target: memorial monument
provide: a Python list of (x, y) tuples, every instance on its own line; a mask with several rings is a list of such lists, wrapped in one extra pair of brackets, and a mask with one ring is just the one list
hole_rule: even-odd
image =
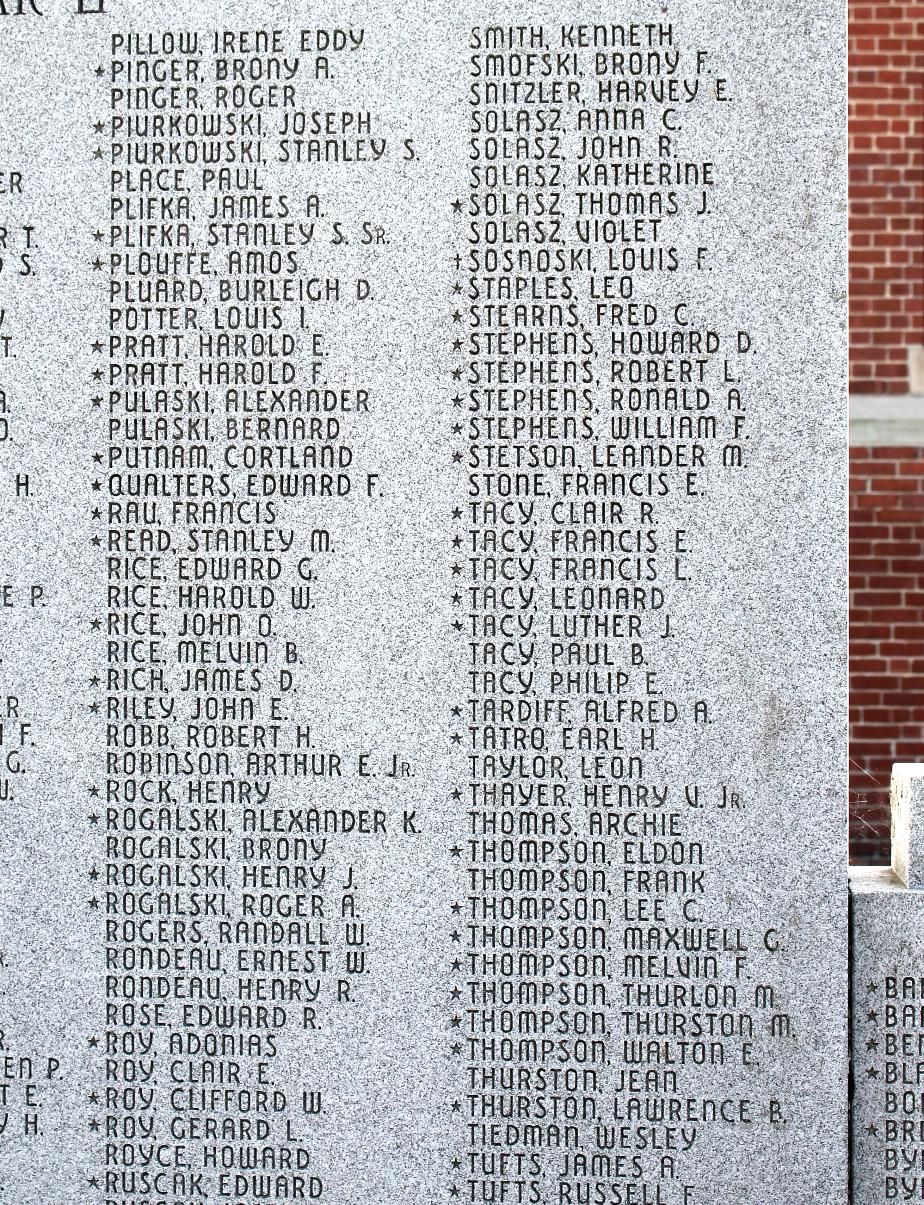
[(0, 1189), (16, 1205), (174, 1205), (316, 1201), (328, 1205), (843, 1205), (848, 1199), (848, 909), (846, 863), (845, 15), (836, 4), (430, 5), (139, 4), (138, 0), (0, 0), (0, 495), (2, 499), (0, 1027), (4, 1049)]
[(924, 1069), (921, 1034), (924, 1015), (922, 1011), (924, 931), (922, 924), (922, 821), (924, 814), (924, 766), (895, 765), (892, 783), (892, 868), (855, 868), (851, 874), (852, 949), (852, 1078), (853, 1088), (852, 1133), (853, 1200), (858, 1205), (886, 1200), (913, 1200), (923, 1192), (922, 1164), (924, 1100), (920, 1091)]

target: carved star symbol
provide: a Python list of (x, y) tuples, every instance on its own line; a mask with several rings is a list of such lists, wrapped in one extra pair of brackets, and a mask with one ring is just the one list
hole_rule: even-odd
[(92, 347), (93, 351), (98, 354), (103, 351), (103, 343), (100, 339), (93, 342)]
[(99, 1044), (99, 1038), (95, 1036), (90, 1036), (92, 1037), (88, 1037), (88, 1043), (91, 1048), (96, 1048)]
[(457, 1100), (452, 1102), (452, 1112), (461, 1112), (462, 1105), (460, 1101)]
[(459, 507), (454, 507), (452, 513), (452, 519), (461, 519), (462, 515), (462, 509)]
[(460, 548), (462, 541), (460, 536), (457, 535), (452, 538), (452, 544), (454, 548)]
[(462, 1161), (457, 1157), (453, 1159), (452, 1164), (453, 1169), (457, 1170), (461, 1169), (462, 1165)]
[(100, 902), (97, 897), (93, 897), (88, 901), (89, 907), (93, 910), (98, 910)]
[(867, 1051), (877, 1050), (879, 1044), (877, 1038), (872, 1037), (867, 1040), (866, 1047)]
[(453, 379), (457, 381), (461, 380), (462, 370), (461, 368), (457, 368), (452, 370), (452, 374)]
[(100, 537), (97, 535), (91, 538), (91, 542), (95, 547), (100, 547), (102, 542)]
[(95, 409), (101, 407), (102, 401), (102, 396), (94, 396), (91, 400)]
[(461, 857), (462, 850), (460, 846), (452, 846), (450, 852), (452, 857)]
[(878, 1020), (878, 1012), (874, 1009), (870, 1009), (867, 1013), (867, 1022), (874, 1022)]
[(93, 881), (97, 881), (99, 878), (99, 870), (94, 867), (88, 872), (89, 878)]
[(88, 1178), (88, 1184), (92, 1187), (99, 1188), (100, 1184), (99, 1179), (95, 1177)]
[(93, 261), (93, 268), (98, 271), (103, 269), (103, 262), (100, 257), (96, 257)]
[(453, 350), (457, 352), (462, 350), (463, 345), (462, 340), (457, 338), (452, 344)]
[(99, 821), (100, 817), (98, 814), (93, 813), (88, 816), (89, 823), (96, 825)]
[(452, 626), (457, 632), (461, 632), (463, 627), (461, 621), (455, 620), (452, 625)]
[(450, 935), (453, 942), (457, 943), (461, 941), (461, 933), (458, 931), (453, 931)]
[(453, 295), (460, 295), (462, 292), (462, 286), (460, 282), (455, 282), (452, 287), (452, 291)]
[(450, 994), (453, 1000), (459, 1000), (461, 997), (461, 991), (462, 990), (455, 986)]
[(93, 714), (98, 714), (100, 709), (100, 705), (99, 701), (95, 701), (89, 705), (89, 709)]
[(452, 398), (454, 408), (461, 408), (463, 400), (462, 395), (457, 394)]
[(102, 484), (100, 480), (95, 480), (92, 484), (92, 490), (97, 492), (101, 490)]
[(97, 77), (102, 77), (104, 74), (104, 69), (101, 65), (96, 68), (95, 73)]
[(100, 794), (100, 789), (96, 784), (89, 786), (88, 791), (89, 795), (92, 797), (98, 798)]
[(103, 374), (103, 369), (95, 369), (92, 374), (94, 381), (98, 381), (102, 380)]
[(453, 425), (453, 433), (457, 435), (461, 434), (463, 430), (462, 424), (457, 423)]
[(451, 567), (452, 575), (459, 575), (461, 572), (461, 566), (457, 564), (453, 564)]
[(99, 507), (95, 507), (92, 512), (92, 517), (95, 519), (101, 519), (101, 510)]
[(102, 621), (99, 619), (95, 619), (91, 621), (91, 628), (94, 630), (100, 630)]
[(461, 789), (457, 787), (453, 790), (452, 795), (453, 800), (457, 801), (461, 800), (462, 794)]
[(89, 1123), (89, 1127), (93, 1132), (99, 1131), (100, 1127), (100, 1122), (96, 1119), (91, 1119)]
[(452, 202), (452, 208), (455, 213), (461, 213), (462, 207), (462, 203), (461, 199), (457, 199)]
[(460, 971), (462, 967), (461, 959), (455, 958), (450, 966), (453, 971)]
[(94, 1091), (94, 1092), (89, 1093), (88, 1098), (89, 1102), (94, 1104), (98, 1104), (100, 1099), (98, 1093)]
[(103, 152), (101, 146), (94, 149), (93, 158), (96, 160), (101, 160), (103, 157)]
[(880, 1072), (874, 1067), (868, 1067), (866, 1073), (868, 1078), (878, 1078)]
[(878, 1135), (878, 1128), (874, 1123), (870, 1123), (866, 1128), (867, 1135), (876, 1136)]
[(459, 323), (462, 319), (462, 314), (457, 308), (452, 315), (452, 319), (454, 323)]
[(462, 602), (462, 596), (455, 592), (452, 596), (452, 602), (457, 605)]
[(93, 459), (94, 463), (102, 464), (103, 460), (103, 454), (98, 452), (93, 455)]
[(453, 453), (452, 459), (454, 463), (461, 463), (462, 459), (462, 451), (457, 451)]
[(100, 121), (95, 122), (93, 126), (94, 132), (98, 134), (103, 134), (105, 126), (103, 120), (98, 120)]
[(869, 981), (866, 986), (868, 993), (875, 993), (878, 989), (878, 984), (873, 981)]
[(450, 1021), (451, 1027), (458, 1028), (461, 1026), (461, 1019), (458, 1015), (454, 1015)]
[(452, 1185), (450, 1189), (450, 1197), (459, 1197), (460, 1193), (458, 1186)]
[(455, 1055), (461, 1054), (462, 1050), (462, 1043), (453, 1043), (451, 1047), (451, 1053)]
[(451, 904), (451, 910), (454, 915), (460, 915), (462, 910), (462, 906), (460, 902), (456, 901)]
[(100, 242), (104, 239), (104, 234), (102, 230), (96, 230), (93, 235), (94, 241)]
[(456, 745), (461, 744), (462, 738), (460, 733), (453, 733), (451, 737), (452, 743)]

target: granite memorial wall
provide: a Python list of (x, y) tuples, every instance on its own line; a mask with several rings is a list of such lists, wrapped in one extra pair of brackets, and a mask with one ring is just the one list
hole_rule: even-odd
[(320, 1202), (324, 1205), (841, 1205), (848, 1200), (848, 908), (846, 874), (846, 375), (844, 14), (835, 3), (550, 5), (298, 5), (111, 0), (0, 0), (0, 495), (5, 554), (0, 589), (0, 1191), (16, 1205), (176, 1205)]

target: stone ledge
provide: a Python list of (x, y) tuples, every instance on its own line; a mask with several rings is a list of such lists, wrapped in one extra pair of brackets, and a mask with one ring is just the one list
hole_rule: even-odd
[(877, 892), (904, 891), (908, 890), (891, 868), (887, 866), (873, 866), (853, 865), (849, 867), (848, 878), (851, 894)]
[(856, 447), (924, 447), (924, 395), (866, 395), (854, 394), (849, 396), (849, 444)]

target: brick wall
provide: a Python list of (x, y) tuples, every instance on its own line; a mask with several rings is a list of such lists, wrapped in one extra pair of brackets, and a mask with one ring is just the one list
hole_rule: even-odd
[(861, 3), (849, 0), (849, 122), (848, 126), (851, 326), (850, 341), (851, 390), (867, 393), (901, 393), (909, 391), (908, 346), (924, 344), (924, 53), (924, 3)]
[[(859, 394), (904, 394), (923, 388), (917, 374), (909, 371), (909, 350), (924, 344), (924, 3), (865, 3), (849, 0), (848, 157), (849, 161), (850, 389)], [(856, 862), (889, 862), (889, 780), (893, 761), (924, 761), (924, 446), (851, 446), (850, 535), (851, 556), (850, 743), (851, 856)], [(920, 432), (907, 429), (897, 441), (886, 436), (880, 443), (924, 444), (924, 400), (922, 396)], [(885, 416), (889, 398), (870, 404)]]
[(892, 762), (924, 760), (924, 494), (924, 448), (855, 448), (851, 448), (850, 532), (851, 574), (850, 707), (851, 756), (850, 777), (852, 813), (851, 851), (854, 861), (888, 862), (889, 825), (888, 790)]

